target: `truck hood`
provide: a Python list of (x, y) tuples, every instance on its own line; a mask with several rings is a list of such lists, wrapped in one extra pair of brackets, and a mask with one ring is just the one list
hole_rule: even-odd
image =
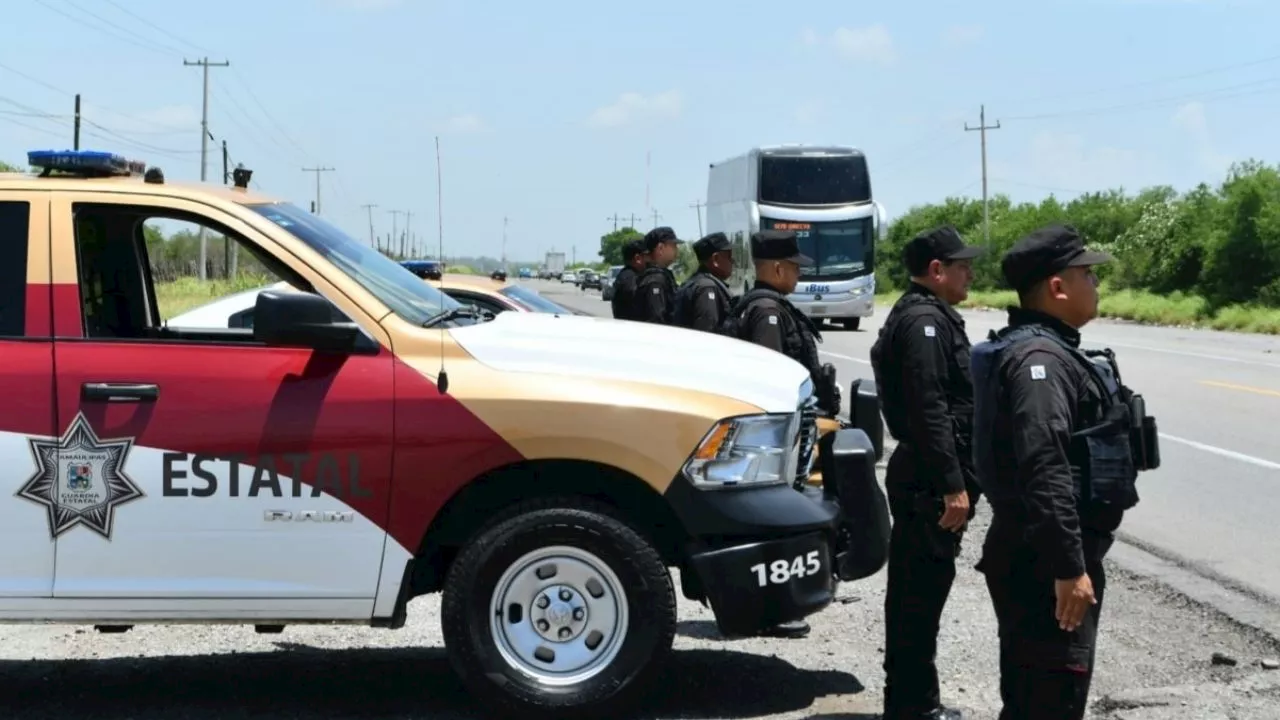
[(453, 338), (479, 362), (499, 370), (609, 380), (637, 381), (717, 394), (757, 406), (766, 412), (794, 412), (800, 400), (801, 387), (810, 377), (804, 366), (780, 353), (747, 342), (705, 332), (600, 317), (508, 312), (499, 314), (489, 322), (449, 330)]

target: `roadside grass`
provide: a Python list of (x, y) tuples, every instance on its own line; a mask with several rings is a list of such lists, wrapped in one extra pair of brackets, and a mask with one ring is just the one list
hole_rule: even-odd
[[(1102, 317), (1127, 320), (1150, 325), (1189, 327), (1263, 334), (1280, 335), (1280, 309), (1251, 305), (1232, 305), (1213, 310), (1202, 297), (1180, 293), (1159, 295), (1139, 290), (1112, 290), (1104, 285), (1100, 290), (1099, 312)], [(1008, 306), (1017, 304), (1016, 292), (1008, 291), (972, 291), (962, 307), (1002, 310)], [(891, 305), (900, 295), (901, 290), (877, 295), (877, 304)]]
[(202, 280), (192, 277), (184, 277), (172, 282), (156, 283), (155, 290), (162, 319), (166, 320), (191, 309), (228, 295), (264, 286), (275, 282), (274, 278), (245, 274), (232, 279), (216, 279)]

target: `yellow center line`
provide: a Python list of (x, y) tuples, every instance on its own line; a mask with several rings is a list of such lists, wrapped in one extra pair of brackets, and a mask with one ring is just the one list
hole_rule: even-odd
[(1280, 397), (1280, 391), (1241, 385), (1217, 381), (1201, 380), (1199, 384), (1227, 389), (1275, 397)]

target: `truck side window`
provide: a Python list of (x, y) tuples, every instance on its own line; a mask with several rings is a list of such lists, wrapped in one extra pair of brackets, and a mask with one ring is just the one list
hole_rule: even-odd
[(0, 201), (0, 337), (20, 337), (25, 335), (25, 324), (29, 238), (29, 204), (25, 202)]
[[(252, 330), (235, 321), (235, 316), (246, 307), (253, 307), (256, 292), (285, 280), (276, 262), (246, 242), (201, 218), (151, 207), (79, 204), (73, 209), (86, 337), (101, 338), (199, 341), (252, 341)], [(206, 243), (205, 279), (199, 277), (201, 237)]]

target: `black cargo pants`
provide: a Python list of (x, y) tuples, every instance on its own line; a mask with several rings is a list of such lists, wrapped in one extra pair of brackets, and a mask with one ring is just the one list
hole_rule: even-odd
[(1092, 583), (1097, 604), (1090, 608), (1079, 627), (1072, 631), (1063, 631), (1055, 618), (1056, 598), (1053, 579), (1036, 567), (1034, 551), (1014, 541), (1004, 529), (993, 523), (978, 569), (985, 574), (999, 629), (1002, 710), (998, 720), (1082, 720), (1085, 716), (1094, 667), (1097, 636), (1106, 583), (1103, 560), (1113, 541), (1113, 535), (1086, 531), (1082, 535), (1086, 569)]
[(910, 448), (900, 443), (889, 459), (886, 481), (893, 520), (888, 561), (885, 607), (885, 670), (884, 711), (885, 720), (895, 720), (924, 714), (940, 705), (940, 686), (935, 661), (941, 616), (956, 576), (956, 559), (960, 551), (962, 535), (938, 526), (943, 510), (943, 500), (915, 475)]

